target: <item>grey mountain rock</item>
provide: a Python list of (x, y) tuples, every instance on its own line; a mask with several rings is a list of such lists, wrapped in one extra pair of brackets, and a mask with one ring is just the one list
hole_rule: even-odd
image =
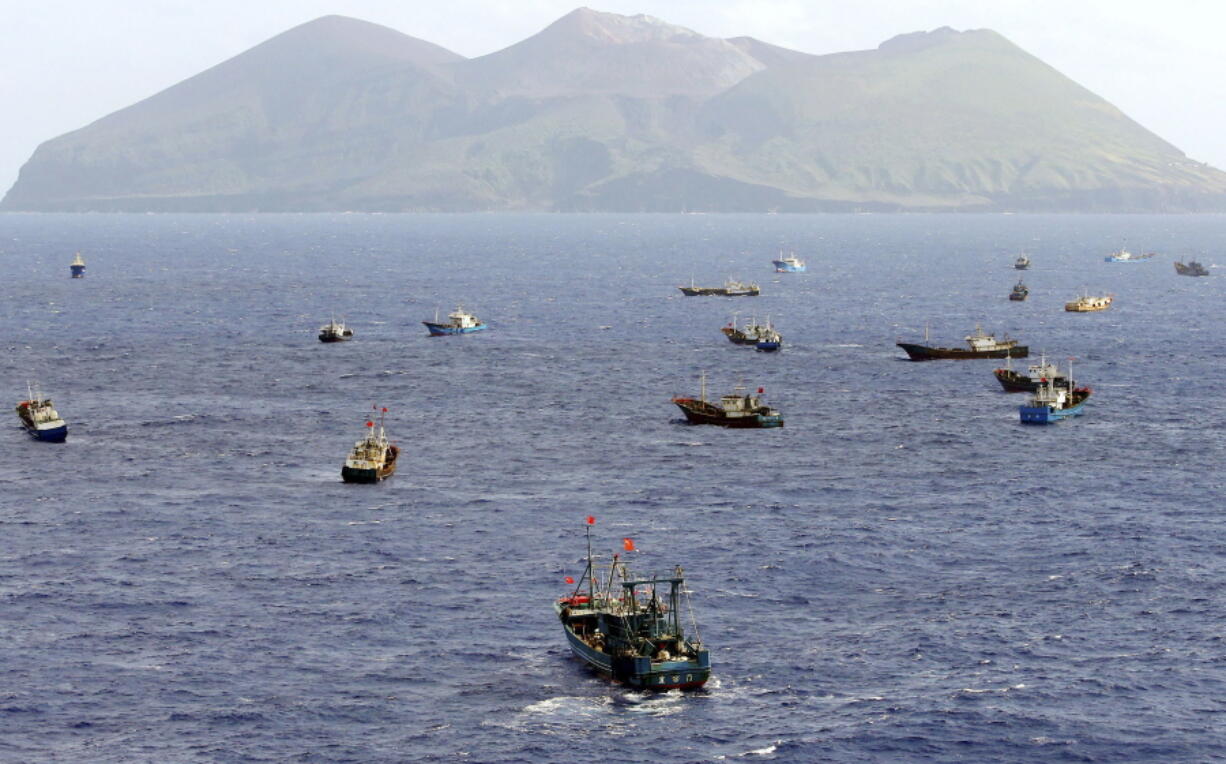
[(8, 210), (240, 211), (261, 210), (714, 210), (1226, 210), (1226, 174), (1194, 161), (1102, 100), (993, 32), (944, 29), (897, 36), (873, 50), (816, 57), (749, 38), (713, 39), (644, 15), (628, 17), (578, 8), (531, 38), (474, 60), (374, 24), (332, 15), (304, 24), (171, 88), (39, 147), (0, 206)]

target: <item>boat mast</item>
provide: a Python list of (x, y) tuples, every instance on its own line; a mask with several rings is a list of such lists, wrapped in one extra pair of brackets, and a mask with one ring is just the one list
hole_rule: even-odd
[(701, 402), (706, 403), (706, 382), (705, 369), (700, 375), (700, 398)]
[(594, 572), (591, 547), (590, 531), (592, 523), (586, 523), (587, 551), (587, 575), (589, 583), (589, 607), (595, 607), (594, 576)]

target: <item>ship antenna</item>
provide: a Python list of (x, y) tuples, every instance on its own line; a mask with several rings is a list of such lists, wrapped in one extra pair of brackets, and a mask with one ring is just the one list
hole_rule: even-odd
[(705, 370), (700, 373), (700, 399), (704, 404), (706, 401), (706, 379)]

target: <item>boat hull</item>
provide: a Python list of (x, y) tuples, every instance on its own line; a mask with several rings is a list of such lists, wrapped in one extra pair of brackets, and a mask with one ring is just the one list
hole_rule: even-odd
[(756, 341), (752, 337), (737, 329), (729, 327), (724, 327), (721, 330), (731, 343), (738, 345), (752, 344)]
[(781, 343), (776, 341), (764, 341), (755, 343), (755, 349), (760, 352), (775, 352), (779, 350), (781, 346)]
[(1052, 406), (1045, 405), (1041, 406), (1027, 405), (1019, 406), (1019, 416), (1021, 424), (1031, 424), (1038, 425), (1055, 423), (1065, 419), (1083, 415), (1085, 403), (1090, 396), (1089, 388), (1078, 388), (1074, 393), (1076, 401), (1072, 405), (1058, 409)]
[(347, 341), (351, 339), (353, 335), (351, 331), (341, 335), (339, 335), (330, 333), (326, 334), (321, 333), (318, 338), (323, 343), (333, 343)]
[(471, 327), (457, 327), (446, 324), (441, 324), (430, 322), (423, 322), (429, 332), (430, 336), (442, 336), (472, 333), (484, 330), (488, 327), (484, 323)]
[(85, 274), (85, 266), (71, 265), (70, 270), (71, 278), (77, 279), (84, 278)]
[(746, 416), (729, 417), (721, 410), (711, 405), (690, 399), (678, 399), (673, 401), (681, 410), (690, 424), (714, 425), (732, 428), (767, 428), (784, 427), (783, 416), (755, 414)]
[(979, 351), (955, 348), (938, 348), (909, 343), (895, 343), (906, 352), (912, 361), (944, 360), (949, 359), (959, 360), (997, 358), (1024, 358), (1028, 356), (1028, 346), (1016, 346), (991, 350)]
[(59, 443), (65, 442), (68, 434), (68, 429), (66, 424), (55, 427), (47, 428), (39, 428), (30, 426), (23, 421), (22, 424), (28, 435), (36, 440), (44, 442)]
[(575, 634), (564, 619), (563, 628), (572, 654), (597, 674), (613, 681), (638, 689), (650, 691), (693, 690), (701, 688), (709, 679), (711, 672), (709, 651), (700, 650), (694, 660), (680, 661), (652, 661), (645, 657), (615, 657), (591, 647)]
[(1055, 409), (1049, 406), (1019, 406), (1020, 423), (1025, 424), (1051, 424), (1067, 418), (1084, 415), (1084, 400), (1083, 402), (1063, 409)]
[(798, 273), (806, 271), (806, 265), (797, 265), (778, 260), (773, 260), (772, 263), (776, 273)]
[(685, 296), (759, 296), (760, 292), (759, 288), (753, 288), (732, 290), (722, 287), (679, 287)]

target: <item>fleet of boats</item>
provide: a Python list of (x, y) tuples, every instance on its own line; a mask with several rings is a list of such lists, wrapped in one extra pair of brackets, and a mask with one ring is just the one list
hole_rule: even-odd
[[(696, 622), (689, 638), (682, 622), (683, 602), (687, 595), (683, 570), (678, 565), (670, 576), (633, 576), (619, 553), (606, 568), (599, 568), (591, 548), (592, 517), (587, 518), (587, 566), (572, 590), (553, 603), (572, 653), (597, 673), (633, 688), (646, 690), (697, 689), (711, 678), (711, 657), (698, 635)], [(993, 372), (1005, 391), (1031, 393), (1030, 399), (1018, 409), (1023, 424), (1046, 424), (1082, 414), (1091, 389), (1074, 385), (1071, 369), (1065, 374), (1043, 357), (1024, 374), (1014, 371), (1009, 363)], [(776, 428), (784, 425), (782, 414), (762, 402), (763, 388), (751, 395), (741, 384), (715, 402), (707, 400), (705, 372), (700, 378), (699, 397), (673, 397), (688, 422), (736, 428)], [(341, 477), (346, 483), (376, 483), (395, 474), (400, 448), (388, 440), (384, 425), (387, 408), (382, 408), (377, 425), (372, 415), (365, 420), (365, 436), (354, 444), (342, 466)], [(898, 342), (911, 360), (1002, 358), (1027, 358), (1029, 348), (1008, 337), (1000, 340), (979, 328), (965, 338), (967, 349)], [(28, 385), (28, 396), (15, 407), (22, 425), (32, 437), (43, 441), (64, 442), (68, 426), (36, 386)], [(740, 329), (735, 319), (721, 330), (734, 345), (754, 345), (758, 350), (773, 351), (780, 348), (782, 337), (769, 321), (760, 325), (753, 318)], [(432, 336), (476, 332), (487, 326), (459, 306), (446, 320), (422, 321)], [(679, 287), (685, 295), (757, 296), (759, 285), (730, 280), (722, 287)], [(1106, 309), (1113, 296), (1092, 297), (1088, 294), (1064, 306), (1067, 311), (1083, 312)], [(322, 343), (349, 340), (354, 332), (333, 318), (318, 334)], [(777, 272), (804, 272), (805, 263), (793, 254), (783, 257), (772, 262)], [(1196, 276), (1209, 275), (1199, 262), (1175, 263), (1177, 274)], [(1152, 258), (1153, 253), (1137, 256), (1122, 250), (1106, 258), (1110, 262), (1130, 262)], [(1009, 296), (1011, 300), (1025, 301), (1030, 291), (1020, 279)], [(71, 264), (72, 278), (83, 278), (85, 265), (79, 253)], [(1021, 254), (1013, 265), (1020, 270), (1029, 269), (1030, 259)], [(632, 539), (623, 539), (624, 551), (636, 551)]]
[[(711, 674), (710, 654), (700, 639), (695, 621), (693, 638), (687, 636), (683, 621), (683, 606), (688, 597), (683, 570), (679, 565), (670, 576), (639, 577), (632, 574), (620, 553), (613, 555), (611, 564), (602, 569), (593, 556), (591, 548), (591, 528), (596, 519), (589, 516), (587, 520), (587, 566), (577, 582), (571, 577), (566, 580), (575, 587), (553, 603), (572, 653), (597, 674), (636, 689), (656, 691), (699, 689), (707, 682)], [(628, 552), (636, 549), (632, 539), (623, 539), (623, 550)]]

